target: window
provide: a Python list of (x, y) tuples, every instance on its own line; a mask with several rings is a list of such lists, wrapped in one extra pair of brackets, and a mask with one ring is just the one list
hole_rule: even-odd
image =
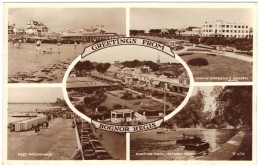
[(241, 27), (244, 28), (244, 26)]
[(225, 30), (222, 30), (222, 32), (225, 32)]
[(239, 29), (241, 26), (238, 26)]
[(229, 32), (229, 30), (226, 30), (226, 32)]
[(222, 25), (223, 28), (225, 28), (225, 25)]
[(243, 29), (242, 32), (243, 33), (244, 33)]
[(226, 37), (229, 37), (229, 35), (226, 35)]
[(238, 31), (234, 30), (234, 34), (235, 33)]
[(213, 25), (209, 25), (210, 29), (212, 26)]
[(233, 31), (234, 30), (230, 30), (231, 34)]
[(248, 28), (248, 26), (245, 27)]
[(227, 28), (229, 28), (229, 25), (226, 25)]
[(233, 28), (233, 25), (230, 25), (230, 28)]
[(248, 30), (246, 30), (246, 33), (248, 33)]
[(238, 33), (240, 33), (240, 30), (238, 30)]
[(208, 32), (208, 30), (205, 31)]
[(234, 27), (235, 28), (237, 28), (236, 24)]

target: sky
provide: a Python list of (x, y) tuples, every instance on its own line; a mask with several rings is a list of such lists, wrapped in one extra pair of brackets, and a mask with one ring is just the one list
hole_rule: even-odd
[(144, 47), (133, 45), (119, 45), (121, 46), (108, 47), (110, 48), (103, 49), (93, 53), (85, 58), (83, 59), (85, 60), (89, 60), (94, 62), (105, 63), (107, 62), (113, 64), (115, 60), (116, 61), (131, 61), (136, 59), (140, 61), (144, 61), (145, 60), (150, 61), (157, 62), (158, 56), (159, 54), (160, 62), (163, 63), (169, 62), (172, 63), (178, 63), (178, 61), (174, 58), (164, 53), (151, 48)]
[(211, 96), (210, 95), (211, 91), (212, 93), (213, 87), (214, 86), (195, 86), (193, 89), (192, 95), (190, 96), (195, 96), (197, 93), (198, 89), (204, 92), (206, 96), (204, 99), (205, 100), (205, 104), (204, 111), (208, 111), (209, 109), (209, 105), (211, 105), (214, 112), (216, 108), (216, 103), (215, 105), (214, 100), (215, 98)]
[(174, 9), (166, 8), (160, 8), (162, 9), (154, 8), (136, 8), (131, 10), (130, 20), (131, 22), (131, 29), (137, 29), (148, 30), (154, 28), (159, 28), (157, 29), (166, 28), (184, 28), (189, 26), (193, 26), (197, 27), (202, 25), (205, 21), (212, 22), (218, 20), (223, 20), (224, 22), (241, 23), (245, 24), (252, 28), (253, 24), (253, 10), (248, 8), (172, 8)]
[(55, 102), (57, 98), (65, 99), (63, 97), (62, 89), (60, 88), (51, 87), (47, 88), (32, 87), (22, 88), (15, 88), (13, 87), (8, 89), (8, 102)]
[(107, 32), (114, 32), (125, 36), (125, 9), (121, 8), (114, 9), (112, 8), (9, 8), (9, 16), (8, 21), (15, 23), (17, 28), (26, 28), (27, 21), (33, 20), (41, 22), (48, 27), (50, 32), (58, 32), (63, 29), (67, 29), (77, 31), (81, 28), (91, 28), (91, 26), (104, 25), (104, 30)]

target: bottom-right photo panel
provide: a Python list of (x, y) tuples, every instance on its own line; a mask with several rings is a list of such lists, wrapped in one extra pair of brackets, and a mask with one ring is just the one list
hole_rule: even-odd
[(170, 119), (162, 123), (160, 127), (154, 130), (131, 134), (130, 141), (130, 159), (133, 160), (245, 160), (252, 161), (252, 141), (253, 137), (252, 130), (252, 112), (254, 112), (252, 108), (252, 86), (195, 86), (191, 96), (186, 106)]

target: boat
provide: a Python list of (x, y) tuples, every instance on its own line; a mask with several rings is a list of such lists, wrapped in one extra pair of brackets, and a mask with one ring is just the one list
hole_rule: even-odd
[(191, 150), (200, 151), (207, 150), (209, 147), (209, 143), (205, 142), (200, 143), (194, 144), (195, 143), (191, 144), (186, 144), (185, 147), (186, 150)]
[(208, 149), (210, 145), (209, 144), (209, 143), (204, 141), (199, 137), (196, 136), (196, 134), (193, 138), (187, 137), (186, 138), (187, 134), (186, 136), (184, 133), (183, 138), (184, 139), (176, 140), (176, 144), (180, 144), (186, 147), (184, 148), (187, 150), (203, 151)]

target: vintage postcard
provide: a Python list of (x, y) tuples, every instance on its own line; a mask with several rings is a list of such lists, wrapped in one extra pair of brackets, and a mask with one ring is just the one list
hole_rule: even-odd
[(30, 164), (63, 163), (82, 164), (102, 163), (127, 164), (156, 163), (160, 164), (183, 163), (233, 164), (237, 163), (256, 164), (256, 59), (257, 3), (189, 3), (71, 3), (4, 3), (4, 57), (3, 144), (3, 164)]

